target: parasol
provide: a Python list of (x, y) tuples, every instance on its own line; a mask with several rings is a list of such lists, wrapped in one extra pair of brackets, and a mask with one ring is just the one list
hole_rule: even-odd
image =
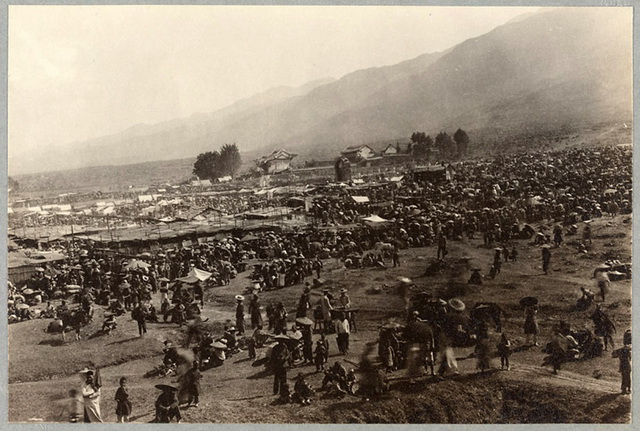
[(519, 303), (520, 305), (524, 307), (537, 305), (538, 303), (538, 299), (535, 297), (528, 296), (530, 297), (525, 297), (520, 300)]
[(178, 388), (169, 385), (163, 384), (159, 384), (155, 385), (156, 388), (163, 391), (178, 391)]

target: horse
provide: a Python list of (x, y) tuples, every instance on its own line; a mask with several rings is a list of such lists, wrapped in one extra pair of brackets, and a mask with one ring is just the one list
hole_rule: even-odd
[(471, 325), (476, 330), (483, 323), (493, 322), (495, 324), (496, 332), (502, 332), (502, 316), (508, 317), (508, 315), (498, 304), (491, 302), (479, 302), (474, 305), (470, 312)]
[(67, 328), (71, 328), (75, 330), (75, 337), (76, 341), (80, 339), (80, 333), (81, 327), (87, 324), (89, 317), (85, 310), (81, 308), (76, 310), (70, 310), (60, 316), (60, 318), (62, 321), (62, 340), (66, 341), (65, 333)]

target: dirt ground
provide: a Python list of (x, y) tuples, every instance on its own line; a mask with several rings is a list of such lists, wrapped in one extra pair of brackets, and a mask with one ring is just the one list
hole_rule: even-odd
[[(390, 373), (391, 391), (380, 399), (366, 401), (350, 396), (340, 399), (327, 399), (319, 390), (311, 406), (279, 405), (272, 393), (273, 377), (261, 366), (256, 368), (245, 352), (234, 355), (222, 367), (204, 371), (200, 407), (183, 410), (184, 422), (243, 423), (625, 423), (630, 421), (631, 396), (619, 395), (618, 362), (606, 351), (602, 357), (584, 361), (566, 363), (558, 376), (552, 375), (550, 368), (541, 366), (544, 355), (540, 347), (520, 348), (511, 357), (512, 371), (500, 371), (499, 360), (494, 360), (494, 370), (482, 375), (477, 372), (472, 348), (456, 349), (461, 374), (440, 382), (426, 375), (410, 384), (402, 370)], [(346, 357), (338, 354), (334, 336), (330, 336), (330, 364), (338, 360), (355, 369), (364, 343), (377, 339), (378, 327), (392, 319), (404, 319), (404, 300), (399, 294), (397, 277), (410, 277), (416, 285), (415, 290), (457, 296), (470, 306), (479, 301), (494, 301), (509, 313), (504, 329), (519, 347), (523, 344), (523, 311), (517, 303), (521, 297), (533, 295), (540, 299), (539, 321), (541, 347), (549, 340), (552, 326), (563, 319), (576, 328), (594, 329), (587, 312), (572, 311), (582, 285), (596, 291), (593, 269), (610, 257), (630, 263), (631, 221), (629, 216), (597, 219), (593, 224), (593, 245), (588, 254), (578, 254), (573, 244), (577, 237), (566, 237), (562, 247), (552, 249), (551, 272), (545, 276), (542, 271), (540, 249), (523, 240), (514, 242), (519, 253), (517, 263), (503, 263), (502, 272), (493, 280), (485, 279), (482, 286), (468, 286), (469, 267), (479, 267), (487, 275), (494, 251), (483, 246), (480, 239), (450, 242), (448, 259), (453, 269), (437, 276), (423, 276), (424, 270), (435, 256), (434, 247), (400, 250), (401, 266), (396, 268), (347, 270), (334, 259), (326, 260), (322, 277), (333, 291), (347, 287), (354, 307), (359, 309), (357, 331), (351, 334), (351, 353)], [(153, 404), (158, 393), (153, 385), (171, 382), (173, 378), (144, 378), (143, 374), (162, 362), (162, 342), (168, 339), (180, 344), (185, 330), (174, 324), (150, 324), (148, 335), (138, 338), (135, 322), (127, 315), (118, 319), (119, 328), (111, 336), (88, 338), (102, 323), (102, 310), (97, 310), (95, 321), (83, 330), (84, 339), (62, 343), (58, 335), (44, 333), (49, 320), (37, 320), (9, 325), (9, 421), (14, 422), (56, 421), (66, 392), (80, 383), (77, 371), (88, 365), (101, 367), (103, 382), (101, 405), (104, 421), (115, 422), (115, 402), (113, 398), (121, 376), (128, 377), (134, 422), (149, 422), (153, 417)], [(234, 295), (243, 292), (250, 283), (248, 271), (241, 274), (228, 286), (207, 290), (204, 315), (220, 327), (234, 315)], [(631, 326), (631, 281), (611, 282), (611, 290), (603, 307), (615, 320), (617, 327), (616, 345), (621, 346), (622, 334)], [(303, 286), (297, 285), (262, 294), (262, 304), (283, 300), (288, 311), (294, 311)], [(314, 388), (319, 388), (322, 378), (312, 365), (289, 370), (289, 379), (302, 372)], [(312, 290), (312, 298), (315, 302), (321, 296), (317, 288)], [(499, 334), (491, 333), (492, 341), (498, 342)]]

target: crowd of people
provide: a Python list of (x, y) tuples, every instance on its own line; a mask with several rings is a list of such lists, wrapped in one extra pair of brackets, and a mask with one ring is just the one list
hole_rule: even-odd
[[(65, 301), (77, 302), (90, 321), (95, 303), (106, 308), (110, 322), (130, 311), (138, 324), (139, 336), (145, 336), (147, 322), (168, 321), (189, 327), (185, 347), (190, 349), (193, 359), (182, 376), (180, 389), (165, 385), (156, 404), (156, 422), (180, 421), (180, 390), (187, 391), (187, 405), (198, 406), (202, 371), (223, 365), (228, 357), (246, 351), (251, 359), (258, 360), (260, 348), (274, 374), (273, 392), (283, 402), (310, 403), (316, 392), (300, 373), (291, 392), (287, 372), (294, 367), (312, 367), (325, 375), (321, 389), (335, 395), (380, 393), (385, 386), (384, 371), (394, 371), (405, 357), (410, 364), (411, 351), (405, 349), (398, 328), (391, 327), (380, 340), (381, 366), (372, 364), (369, 346), (360, 364), (362, 382), (357, 386), (356, 374), (339, 361), (329, 367), (329, 335), (335, 335), (338, 354), (350, 354), (349, 334), (356, 329), (357, 311), (344, 288), (338, 296), (324, 288), (318, 301), (311, 301), (311, 287), (322, 286), (323, 259), (336, 258), (349, 268), (400, 266), (398, 249), (436, 245), (436, 264), (445, 265), (450, 240), (482, 238), (484, 246), (496, 249), (490, 265), (490, 278), (499, 277), (503, 262), (517, 262), (518, 253), (511, 240), (528, 239), (540, 247), (543, 273), (550, 274), (553, 248), (562, 246), (566, 236), (574, 235), (580, 244), (577, 251), (584, 252), (591, 243), (591, 219), (631, 213), (631, 150), (621, 146), (504, 156), (491, 161), (457, 163), (453, 168), (454, 180), (431, 182), (406, 175), (402, 181), (369, 186), (320, 188), (309, 192), (312, 203), (307, 216), (313, 220), (307, 227), (231, 236), (202, 244), (127, 257), (106, 253), (86, 242), (73, 261), (45, 264), (23, 286), (9, 286), (10, 319), (17, 321), (35, 317), (27, 305), (65, 298), (58, 308), (48, 304), (41, 316), (59, 318), (71, 308)], [(232, 279), (249, 268), (253, 284), (236, 297), (235, 320), (219, 337), (207, 330), (200, 316), (207, 287), (228, 285)], [(544, 346), (555, 373), (570, 352), (581, 344), (581, 335), (559, 323), (551, 342)], [(197, 206), (224, 206), (228, 212), (246, 211), (264, 204), (262, 198), (251, 200), (240, 197), (211, 196), (193, 198)], [(303, 288), (294, 313), (287, 311), (283, 301), (262, 305), (262, 292), (297, 285)], [(538, 308), (534, 304), (525, 306), (523, 331), (526, 345), (539, 346)], [(604, 340), (604, 351), (613, 346), (611, 320), (599, 306), (592, 315), (596, 335)], [(489, 366), (487, 329), (474, 328), (478, 366), (483, 372)], [(626, 372), (630, 369), (631, 339), (625, 336), (624, 348), (614, 350), (623, 374), (623, 392), (630, 390)], [(497, 347), (502, 368), (510, 370), (513, 341), (504, 332)], [(125, 381), (121, 381), (118, 398), (118, 418), (124, 420), (132, 413)], [(167, 345), (163, 364), (167, 373), (184, 363), (175, 346)], [(440, 358), (431, 357), (431, 366), (438, 359), (445, 369), (455, 369), (455, 356), (445, 348)], [(580, 307), (594, 306), (595, 294), (583, 288)], [(409, 314), (407, 324), (430, 320), (428, 316)], [(476, 268), (468, 283), (482, 284), (482, 277)], [(207, 279), (185, 280), (199, 271), (207, 272)], [(364, 224), (362, 219), (375, 213), (381, 219)], [(459, 303), (439, 304), (456, 312)], [(604, 303), (607, 286), (604, 279), (600, 293)], [(367, 196), (368, 202), (359, 202), (351, 196)], [(90, 421), (99, 421), (99, 415), (84, 417)], [(112, 322), (102, 328), (113, 329)]]

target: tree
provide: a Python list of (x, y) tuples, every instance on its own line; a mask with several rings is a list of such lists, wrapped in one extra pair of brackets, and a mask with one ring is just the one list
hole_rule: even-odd
[(457, 145), (458, 157), (466, 156), (468, 150), (469, 138), (466, 132), (459, 128), (454, 134), (453, 138)]
[(227, 176), (234, 176), (241, 166), (242, 162), (240, 154), (237, 146), (235, 143), (231, 145), (227, 144), (223, 145), (220, 151), (208, 152), (202, 153), (197, 156), (197, 160), (194, 164), (193, 173), (201, 179), (206, 179), (215, 180), (220, 177)]
[(435, 145), (439, 152), (441, 157), (445, 159), (450, 159), (455, 158), (458, 153), (457, 146), (456, 142), (445, 132), (440, 132), (435, 139)]
[(235, 143), (231, 145), (227, 144), (223, 145), (220, 151), (220, 158), (221, 168), (223, 175), (227, 175), (234, 176), (240, 168), (242, 164), (242, 160), (237, 146)]
[(217, 150), (213, 152), (207, 152), (199, 154), (194, 165), (193, 173), (201, 179), (207, 179), (214, 180), (223, 175), (221, 173), (221, 159), (220, 154)]
[(413, 149), (413, 156), (417, 159), (423, 161), (428, 161), (431, 155), (433, 144), (433, 139), (429, 136), (423, 133), (416, 142)]
[(19, 190), (19, 185), (18, 181), (9, 176), (8, 179), (8, 190), (14, 192), (20, 191)]

